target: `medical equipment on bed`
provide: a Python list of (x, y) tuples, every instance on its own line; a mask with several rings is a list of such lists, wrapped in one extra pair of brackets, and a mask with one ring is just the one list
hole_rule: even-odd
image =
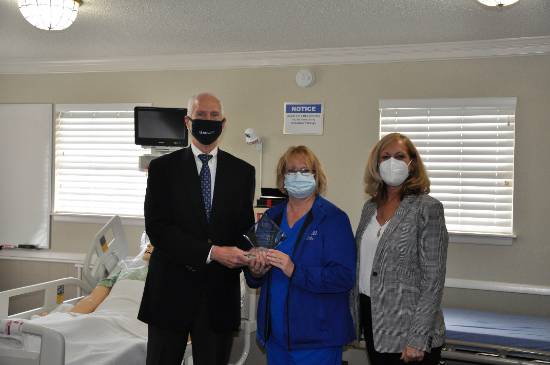
[[(473, 310), (448, 308), (443, 310), (447, 329), (446, 343), (442, 352), (442, 359), (465, 362), (469, 364), (493, 364), (497, 365), (510, 364), (517, 365), (550, 364), (550, 317), (526, 316), (503, 314)], [(518, 284), (467, 280), (447, 279), (445, 287), (477, 290), (542, 295), (550, 296), (550, 287), (536, 286), (529, 286)]]
[[(117, 266), (118, 262), (127, 255), (127, 243), (119, 216), (113, 216), (95, 235), (88, 253), (85, 258), (82, 273), (83, 278), (65, 278), (0, 292), (0, 335), (6, 335), (6, 329), (11, 326), (11, 321), (22, 318), (27, 319), (45, 312), (50, 312), (62, 303), (75, 304), (80, 298), (65, 300), (63, 295), (65, 286), (75, 286), (87, 294), (94, 288), (98, 281), (108, 276)], [(27, 322), (18, 327), (20, 334), (36, 335), (41, 337), (41, 349), (39, 353), (26, 352), (18, 350), (0, 349), (0, 364), (42, 365), (64, 364), (65, 352), (65, 342), (63, 337), (59, 332)], [(41, 307), (15, 314), (9, 315), (9, 304), (10, 298), (20, 295), (44, 291), (44, 299)]]

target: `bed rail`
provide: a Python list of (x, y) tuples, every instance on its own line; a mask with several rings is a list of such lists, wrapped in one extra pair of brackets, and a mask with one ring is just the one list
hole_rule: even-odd
[[(76, 278), (64, 278), (27, 286), (8, 290), (0, 292), (0, 318), (30, 318), (30, 316), (46, 311), (50, 311), (60, 304), (66, 302), (70, 302), (74, 300), (65, 301), (61, 293), (64, 291), (64, 286), (73, 285), (80, 288), (85, 292), (89, 293), (93, 289), (85, 282)], [(44, 291), (44, 300), (41, 307), (9, 316), (9, 304), (10, 298), (24, 294), (34, 293), (40, 291)]]
[(19, 320), (0, 320), (0, 333), (7, 335), (17, 336), (26, 335), (34, 335), (40, 337), (40, 353), (30, 352), (22, 352), (18, 350), (4, 350), (0, 351), (0, 361), (2, 364), (11, 362), (17, 360), (15, 363), (35, 364), (40, 365), (44, 364), (51, 365), (63, 365), (65, 362), (65, 341), (62, 334), (54, 330), (27, 322)]
[(127, 257), (128, 253), (128, 246), (122, 225), (120, 217), (115, 215), (98, 231), (92, 241), (88, 252), (84, 260), (82, 275), (83, 280), (87, 282), (90, 287), (95, 287), (100, 280), (108, 276), (117, 266), (120, 261)]
[(445, 358), (450, 360), (467, 361), (483, 364), (493, 364), (500, 365), (509, 364), (522, 365), (545, 364), (550, 364), (550, 352), (529, 349), (523, 348), (497, 345), (456, 340), (447, 340), (445, 346)]

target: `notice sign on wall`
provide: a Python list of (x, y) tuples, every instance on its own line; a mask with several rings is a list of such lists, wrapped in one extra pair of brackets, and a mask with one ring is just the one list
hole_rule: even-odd
[(310, 104), (300, 103), (284, 103), (284, 123), (283, 134), (302, 134), (323, 135), (323, 104), (319, 103)]

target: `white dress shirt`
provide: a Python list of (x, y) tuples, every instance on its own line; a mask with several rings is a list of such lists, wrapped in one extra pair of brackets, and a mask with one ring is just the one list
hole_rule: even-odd
[[(382, 225), (379, 224), (376, 218), (376, 212), (367, 225), (361, 239), (360, 249), (359, 276), (359, 292), (370, 297), (370, 282), (374, 259), (380, 238), (388, 225), (389, 221), (386, 222)], [(377, 234), (380, 230), (380, 235)]]
[[(216, 172), (217, 165), (217, 161), (218, 147), (216, 146), (209, 154), (213, 156), (208, 162), (208, 166), (210, 170), (211, 180), (211, 203), (213, 203), (214, 191)], [(192, 142), (191, 145), (191, 149), (195, 159), (198, 174), (200, 175), (200, 171), (202, 168), (203, 163), (198, 156), (205, 153), (196, 147)], [(212, 261), (211, 258), (212, 248), (211, 248), (208, 255), (206, 259), (206, 263), (210, 263)]]

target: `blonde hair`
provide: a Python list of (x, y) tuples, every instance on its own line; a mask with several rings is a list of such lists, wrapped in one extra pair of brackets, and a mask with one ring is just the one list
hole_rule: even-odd
[(364, 178), (365, 188), (365, 192), (371, 196), (377, 202), (382, 202), (387, 198), (386, 194), (386, 186), (381, 177), (379, 171), (379, 160), (381, 151), (394, 142), (402, 141), (406, 148), (411, 161), (409, 168), (409, 175), (401, 187), (401, 197), (410, 194), (416, 194), (429, 193), (430, 189), (430, 181), (423, 163), (417, 149), (408, 137), (399, 133), (390, 133), (382, 138), (372, 149), (369, 155)]
[(284, 178), (289, 160), (297, 156), (303, 156), (308, 167), (314, 174), (316, 182), (316, 194), (324, 194), (327, 186), (327, 179), (320, 162), (316, 155), (307, 147), (302, 145), (289, 147), (287, 150), (280, 158), (277, 165), (276, 174), (276, 181), (278, 189), (284, 193), (286, 193), (284, 186)]

